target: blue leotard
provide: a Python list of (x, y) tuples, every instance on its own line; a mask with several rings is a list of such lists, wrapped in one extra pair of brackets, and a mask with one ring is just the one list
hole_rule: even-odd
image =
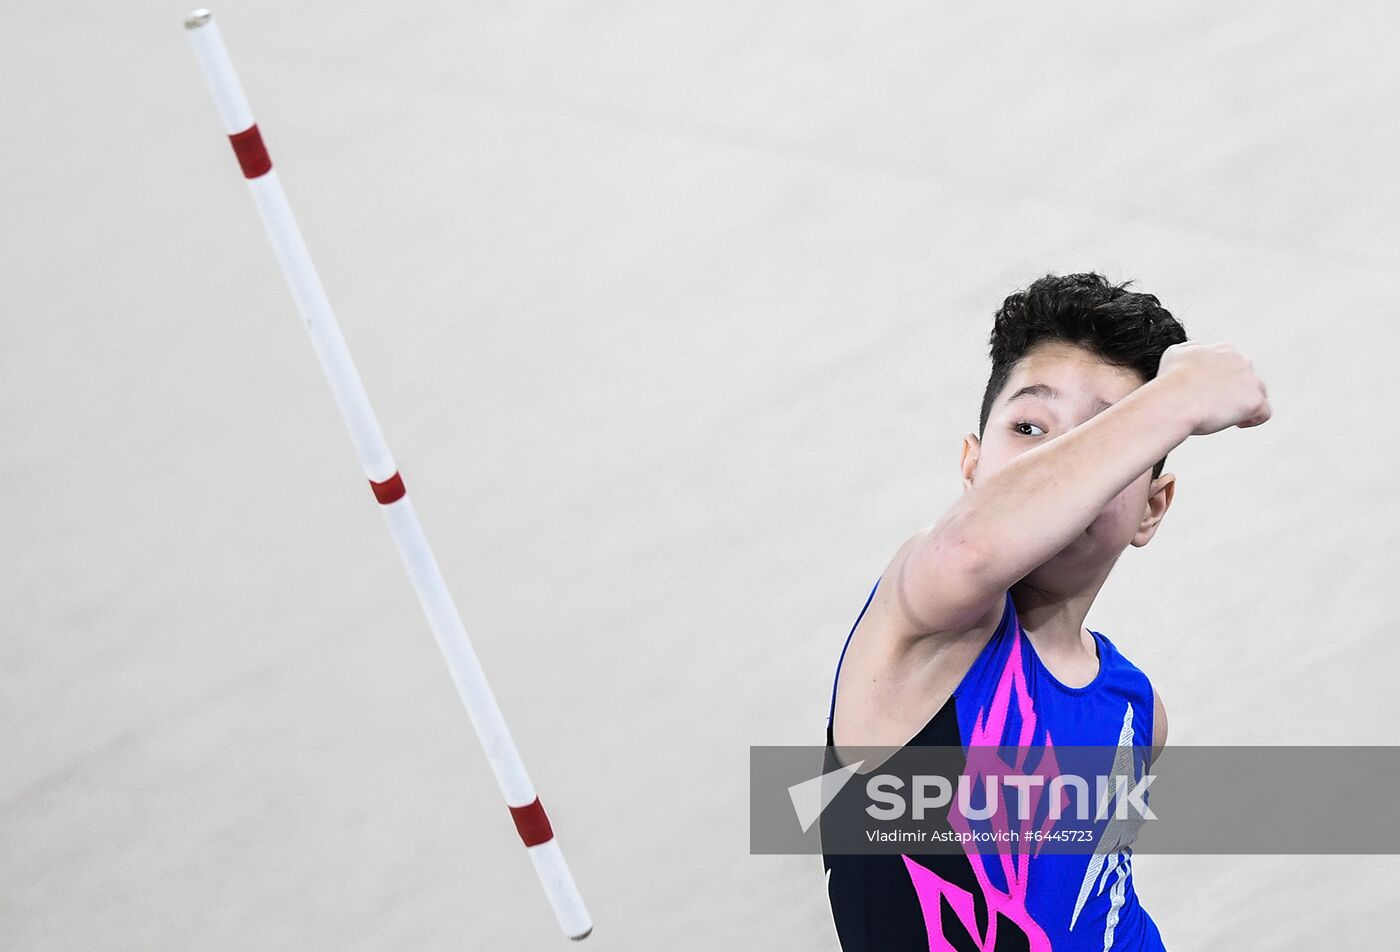
[[(1030, 952), (1154, 952), (1165, 949), (1158, 928), (1139, 902), (1134, 888), (1131, 845), (1109, 853), (1038, 852), (1031, 849), (1008, 869), (994, 853), (981, 854), (975, 847), (961, 854), (824, 854), (828, 896), (843, 952), (1004, 952), (1021, 949)], [(1090, 745), (1119, 749), (1106, 754), (1141, 777), (1152, 739), (1153, 691), (1147, 677), (1102, 634), (1094, 631), (1100, 670), (1092, 682), (1078, 689), (1061, 684), (1043, 665), (1022, 629), (1009, 590), (1000, 624), (943, 707), (908, 744), (969, 748), (974, 745)], [(835, 684), (825, 740), (832, 757)], [(848, 646), (878, 587), (877, 580), (846, 641)]]

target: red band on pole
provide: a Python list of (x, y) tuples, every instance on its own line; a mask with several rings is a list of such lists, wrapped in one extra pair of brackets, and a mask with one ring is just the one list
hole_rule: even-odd
[(370, 481), (374, 495), (378, 502), (383, 505), (388, 505), (403, 497), (406, 493), (406, 489), (400, 474), (396, 471), (391, 478), (383, 482)]
[(258, 178), (271, 170), (272, 164), (256, 123), (247, 129), (229, 136), (233, 148), (243, 173), (247, 179)]
[(524, 843), (527, 847), (550, 841), (554, 835), (548, 818), (537, 796), (533, 802), (523, 807), (509, 807), (517, 829)]

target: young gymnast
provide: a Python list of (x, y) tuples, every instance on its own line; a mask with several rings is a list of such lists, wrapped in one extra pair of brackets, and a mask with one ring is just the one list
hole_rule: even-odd
[[(1005, 299), (995, 316), (991, 340), (992, 371), (983, 397), (978, 433), (964, 436), (961, 460), (962, 495), (941, 518), (903, 543), (872, 589), (845, 643), (837, 669), (826, 735), (829, 759), (843, 765), (843, 747), (1003, 744), (1128, 746), (1159, 753), (1167, 736), (1166, 711), (1148, 679), (1106, 636), (1083, 626), (1092, 603), (1125, 548), (1149, 543), (1172, 502), (1176, 479), (1164, 469), (1167, 453), (1190, 436), (1261, 424), (1271, 416), (1266, 391), (1251, 362), (1227, 343), (1188, 343), (1182, 325), (1153, 297), (1089, 273), (1043, 277)], [(959, 855), (824, 855), (829, 900), (841, 946), (847, 952), (925, 950), (1090, 950), (1162, 950), (1164, 940), (1135, 895), (1130, 846), (1109, 854), (1035, 852), (1009, 867), (974, 847)]]

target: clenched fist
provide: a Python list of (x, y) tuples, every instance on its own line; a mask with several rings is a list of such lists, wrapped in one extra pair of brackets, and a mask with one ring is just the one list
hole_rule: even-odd
[(1160, 360), (1157, 378), (1179, 389), (1190, 409), (1194, 435), (1208, 435), (1232, 426), (1244, 428), (1262, 424), (1270, 418), (1271, 413), (1265, 385), (1254, 369), (1252, 361), (1226, 342), (1207, 343), (1188, 341), (1167, 347)]

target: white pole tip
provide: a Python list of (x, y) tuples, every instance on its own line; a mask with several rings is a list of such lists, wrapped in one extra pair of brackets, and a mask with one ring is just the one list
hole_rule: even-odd
[(184, 24), (186, 29), (196, 29), (208, 23), (211, 18), (211, 13), (206, 9), (198, 9), (189, 14), (185, 20)]
[(592, 925), (586, 931), (578, 935), (570, 936), (570, 939), (574, 941), (582, 941), (590, 936), (592, 931)]

